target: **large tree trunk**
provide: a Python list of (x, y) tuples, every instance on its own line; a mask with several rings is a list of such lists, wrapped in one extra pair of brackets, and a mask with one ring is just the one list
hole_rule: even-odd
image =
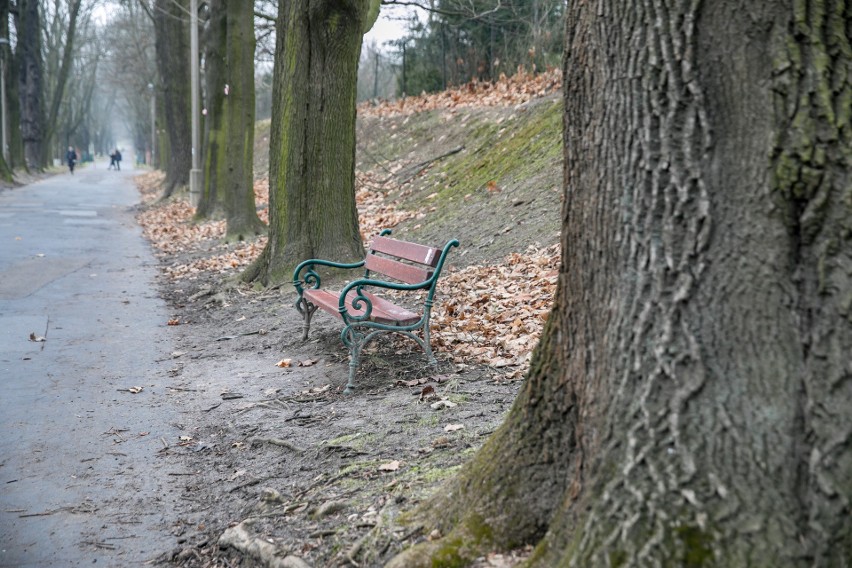
[(192, 151), (190, 121), (190, 66), (188, 16), (189, 4), (187, 0), (155, 0), (153, 17), (156, 38), (155, 43), (157, 66), (163, 89), (163, 104), (169, 142), (167, 154), (161, 151), (166, 172), (166, 181), (162, 198), (169, 197), (176, 187), (188, 184), (192, 160)]
[(44, 159), (45, 154), (43, 146), (45, 130), (44, 119), (43, 80), (43, 65), (41, 51), (41, 24), (38, 0), (21, 0), (18, 5), (18, 11), (16, 15), (16, 27), (18, 38), (27, 38), (27, 40), (18, 42), (16, 47), (18, 64), (18, 93), (20, 105), (20, 128), (24, 151), (24, 159), (27, 167), (41, 169), (45, 166)]
[(363, 257), (354, 193), (355, 135), (355, 112), (357, 69), (363, 35), (376, 19), (378, 0), (308, 1), (280, 1), (277, 24), (276, 57), (273, 84), (273, 108), (270, 149), (270, 239), (260, 257), (243, 275), (244, 279), (268, 283), (290, 279), (294, 265), (308, 258), (323, 258), (345, 262)]
[(562, 239), (563, 254), (556, 303), (522, 392), (505, 423), (457, 479), (420, 510), (423, 519), (449, 536), (414, 548), (392, 562), (394, 566), (457, 565), (486, 548), (536, 543), (532, 566), (849, 566), (852, 561), (852, 365), (852, 124), (852, 50), (849, 43), (852, 7), (841, 0), (782, 2), (613, 2), (572, 0), (568, 6), (565, 67), (565, 197)]
[(254, 113), (255, 106), (254, 75), (254, 14), (238, 3), (213, 0), (210, 4), (210, 19), (206, 38), (207, 124), (207, 135), (204, 183), (197, 214), (200, 218), (212, 216), (219, 208), (224, 209), (227, 221), (227, 240), (240, 240), (262, 233), (265, 227), (257, 216), (253, 187)]

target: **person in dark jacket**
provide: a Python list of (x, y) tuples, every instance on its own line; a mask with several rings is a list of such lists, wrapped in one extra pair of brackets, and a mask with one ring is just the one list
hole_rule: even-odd
[(66, 160), (71, 174), (73, 174), (75, 165), (78, 158), (77, 154), (73, 147), (70, 145), (66, 154)]

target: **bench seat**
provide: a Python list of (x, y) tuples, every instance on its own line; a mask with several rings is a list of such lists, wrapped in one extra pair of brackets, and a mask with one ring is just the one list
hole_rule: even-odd
[[(413, 324), (419, 321), (421, 316), (372, 293), (364, 292), (364, 296), (368, 298), (372, 304), (372, 310), (368, 321), (391, 325), (403, 326)], [(339, 293), (322, 289), (305, 289), (303, 297), (310, 302), (338, 318), (343, 319), (342, 315), (339, 311)], [(347, 295), (345, 304), (347, 312), (356, 318), (364, 315), (366, 311), (364, 307), (357, 309), (351, 305), (357, 293), (352, 289)]]

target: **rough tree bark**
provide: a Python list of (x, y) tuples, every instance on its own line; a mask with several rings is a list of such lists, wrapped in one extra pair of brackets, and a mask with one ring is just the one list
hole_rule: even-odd
[(220, 208), (224, 211), (227, 223), (226, 240), (235, 241), (261, 234), (266, 228), (257, 216), (253, 184), (254, 119), (255, 101), (254, 76), (254, 54), (255, 48), (254, 13), (238, 3), (212, 0), (209, 5), (210, 18), (205, 35), (206, 54), (205, 58), (207, 109), (204, 178), (201, 200), (196, 212), (198, 218), (212, 217)]
[(188, 184), (192, 160), (192, 151), (190, 117), (191, 113), (189, 44), (188, 13), (188, 0), (155, 0), (153, 14), (157, 66), (162, 86), (162, 98), (169, 142), (167, 155), (161, 151), (161, 156), (169, 156), (163, 161), (166, 172), (166, 180), (162, 198), (168, 198), (177, 187)]
[(363, 257), (354, 193), (355, 135), (357, 69), (363, 35), (372, 25), (378, 14), (379, 0), (312, 0), (308, 1), (280, 1), (277, 23), (276, 58), (273, 82), (273, 109), (270, 145), (270, 238), (262, 254), (243, 274), (243, 279), (266, 284), (288, 280), (296, 263), (309, 258), (321, 257), (346, 262)]
[(41, 51), (41, 40), (42, 34), (38, 0), (20, 0), (15, 17), (17, 36), (28, 40), (18, 42), (16, 48), (16, 57), (18, 64), (18, 93), (20, 108), (20, 128), (24, 151), (25, 164), (29, 168), (41, 169), (45, 166), (43, 146), (45, 130), (44, 121), (43, 78), (43, 63)]
[(842, 0), (641, 2), (571, 0), (566, 25), (562, 259), (556, 301), (525, 384), (505, 423), (457, 477), (413, 515), (447, 536), (413, 548), (391, 561), (391, 566), (461, 566), (483, 550), (535, 543), (531, 566), (849, 566), (852, 561), (852, 364), (852, 47), (852, 5)]

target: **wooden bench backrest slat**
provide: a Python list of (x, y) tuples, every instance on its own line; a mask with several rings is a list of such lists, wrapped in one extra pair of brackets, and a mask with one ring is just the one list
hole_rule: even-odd
[(372, 250), (435, 268), (441, 255), (441, 250), (431, 247), (380, 236), (374, 238), (372, 245)]
[(416, 284), (427, 280), (432, 276), (433, 272), (423, 267), (406, 264), (392, 259), (379, 256), (372, 254), (368, 254), (365, 263), (365, 268), (372, 272), (376, 272), (408, 284)]

